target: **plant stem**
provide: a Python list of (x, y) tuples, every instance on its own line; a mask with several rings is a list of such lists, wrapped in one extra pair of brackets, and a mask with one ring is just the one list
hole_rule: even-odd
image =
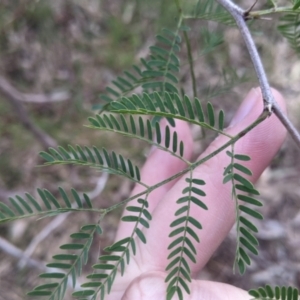
[(280, 107), (277, 103), (274, 103), (273, 110), (273, 111), (277, 117), (281, 122), (283, 125), (287, 130), (299, 148), (300, 148), (300, 134), (288, 118), (282, 111)]
[(193, 93), (193, 97), (197, 97), (197, 93), (196, 80), (195, 76), (194, 69), (193, 59), (191, 46), (190, 41), (189, 39), (186, 31), (183, 32), (185, 33), (183, 33), (187, 49), (188, 56), (188, 60), (190, 68), (190, 70), (192, 81)]
[(300, 149), (300, 136), (296, 129), (291, 122), (283, 112), (280, 108), (275, 99), (271, 91), (266, 74), (259, 55), (248, 27), (246, 23), (246, 16), (250, 14), (251, 12), (244, 11), (230, 0), (217, 0), (231, 15), (235, 20), (246, 45), (247, 49), (252, 61), (261, 89), (265, 108), (267, 108), (270, 114), (273, 111), (278, 118), (285, 127)]
[[(195, 97), (197, 97), (196, 80), (194, 70), (194, 66), (193, 61), (191, 44), (186, 31), (185, 30), (183, 34), (187, 48), (188, 58), (189, 63), (190, 67), (191, 79), (192, 77), (193, 95)], [(181, 6), (179, 2), (179, 0), (175, 0), (175, 3), (177, 7), (179, 14), (183, 21), (183, 15)]]
[(141, 192), (126, 199), (119, 203), (107, 208), (105, 214), (119, 207), (124, 205), (133, 200), (146, 194), (151, 192), (156, 189), (164, 185), (169, 182), (178, 178), (190, 171), (193, 170), (200, 165), (204, 163), (221, 152), (228, 147), (232, 145), (238, 141), (238, 140), (244, 136), (255, 127), (265, 120), (269, 116), (269, 112), (265, 109), (260, 116), (251, 124), (232, 138), (222, 146), (213, 152), (201, 159), (192, 164), (183, 170), (168, 178), (156, 184)]
[(254, 11), (250, 11), (248, 15), (249, 17), (249, 19), (258, 19), (262, 16), (267, 15), (279, 13), (290, 13), (299, 14), (300, 12), (300, 10), (299, 9), (295, 10), (293, 10), (293, 7), (275, 7), (268, 9), (264, 10)]
[(242, 36), (245, 42), (249, 54), (251, 58), (261, 87), (263, 98), (265, 106), (268, 106), (270, 113), (272, 108), (275, 100), (271, 92), (267, 77), (264, 70), (259, 54), (255, 45), (248, 27), (244, 19), (244, 11), (237, 7), (229, 0), (217, 0), (232, 16), (235, 20)]

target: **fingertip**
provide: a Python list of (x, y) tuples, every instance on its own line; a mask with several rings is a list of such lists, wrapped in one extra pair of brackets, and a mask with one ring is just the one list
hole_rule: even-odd
[[(246, 96), (240, 105), (238, 109), (230, 123), (228, 129), (233, 127), (243, 122), (244, 124), (249, 125), (259, 116), (264, 108), (264, 103), (263, 98), (260, 87), (252, 88)], [(276, 102), (283, 112), (286, 113), (286, 102), (284, 98), (280, 92), (274, 88), (271, 88), (271, 91)], [(274, 117), (272, 115), (271, 119), (274, 119)]]
[[(167, 284), (165, 280), (167, 274), (163, 272), (153, 271), (151, 272), (147, 272), (139, 276), (133, 280), (126, 290), (121, 300), (137, 299), (146, 300), (158, 299), (159, 300), (166, 298), (166, 292)], [(188, 294), (182, 289), (184, 299), (196, 300), (197, 299), (207, 300), (211, 299), (218, 300), (230, 300), (234, 299), (243, 300), (249, 300), (250, 298), (249, 294), (244, 290), (228, 284), (217, 282), (213, 282), (201, 280), (195, 280), (193, 279), (189, 287), (191, 292)]]
[[(262, 172), (269, 164), (285, 140), (286, 134), (286, 130), (274, 113), (249, 132), (235, 144), (235, 152), (249, 155), (252, 161), (245, 165), (252, 166), (253, 175), (252, 180), (255, 182)], [(256, 88), (251, 90), (245, 98), (233, 119), (233, 121), (227, 132), (233, 136), (237, 134), (255, 121), (260, 115), (263, 109), (263, 100), (260, 88)], [(286, 112), (286, 103), (284, 98), (280, 92), (275, 89), (271, 89), (275, 100), (284, 113)]]

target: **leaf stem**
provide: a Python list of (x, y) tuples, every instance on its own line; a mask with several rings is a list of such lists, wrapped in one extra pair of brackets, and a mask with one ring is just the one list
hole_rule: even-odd
[(76, 208), (62, 207), (60, 208), (33, 213), (21, 215), (16, 215), (12, 217), (8, 217), (4, 219), (0, 219), (0, 224), (8, 222), (10, 222), (22, 219), (34, 217), (39, 217), (38, 220), (48, 217), (52, 217), (61, 214), (71, 212), (90, 212), (95, 213), (106, 214), (106, 209), (85, 208)]
[[(184, 29), (183, 36), (186, 44), (188, 57), (188, 61), (190, 68), (189, 67), (192, 80), (193, 94), (193, 98), (197, 97), (197, 93), (196, 80), (194, 69), (194, 62), (192, 53), (192, 49), (188, 35), (186, 31)], [(184, 18), (182, 10), (179, 0), (175, 0), (176, 5), (179, 13), (181, 17), (182, 23)]]
[(184, 37), (187, 49), (188, 59), (189, 64), (190, 68), (190, 72), (192, 80), (193, 94), (194, 99), (197, 96), (196, 79), (194, 70), (194, 66), (193, 62), (194, 62), (192, 54), (191, 44), (186, 31), (184, 31), (183, 35)]
[(178, 178), (190, 171), (194, 169), (198, 166), (204, 163), (221, 152), (228, 147), (232, 145), (245, 135), (255, 127), (265, 120), (269, 116), (269, 112), (264, 109), (260, 116), (251, 124), (232, 138), (222, 146), (213, 152), (209, 154), (203, 158), (188, 166), (188, 167), (172, 176), (156, 184), (141, 192), (126, 199), (119, 203), (107, 208), (105, 214), (119, 207), (124, 205), (133, 200), (144, 195), (144, 194), (149, 193), (158, 188), (164, 185), (169, 182)]
[(279, 13), (289, 13), (298, 14), (300, 13), (300, 9), (298, 9), (294, 10), (293, 7), (274, 7), (269, 9), (256, 11), (250, 11), (248, 14), (249, 19), (258, 19), (262, 16), (267, 15)]
[[(240, 225), (240, 218), (239, 220), (240, 213), (238, 207), (238, 200), (235, 185), (235, 180), (233, 175), (231, 180), (232, 186), (232, 197), (235, 203), (236, 219), (236, 230), (237, 236), (236, 240), (237, 242), (236, 247), (235, 258), (233, 266), (233, 272), (235, 275), (235, 271), (237, 264), (237, 263), (240, 258), (239, 252), (240, 242), (240, 233), (239, 229)], [(234, 162), (234, 145), (232, 145), (232, 149), (231, 150), (232, 154), (231, 161), (231, 165), (233, 166)], [(232, 173), (234, 176), (234, 168), (232, 167)]]

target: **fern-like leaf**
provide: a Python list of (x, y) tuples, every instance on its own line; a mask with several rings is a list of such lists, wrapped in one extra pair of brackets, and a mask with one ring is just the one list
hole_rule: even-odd
[[(286, 38), (290, 45), (293, 50), (299, 55), (300, 55), (300, 16), (299, 12), (295, 14), (287, 14), (283, 16), (280, 20), (280, 24), (278, 27), (279, 32)], [(300, 0), (299, 2), (295, 2), (295, 3), (294, 7), (298, 7), (299, 4), (300, 6)]]
[(66, 244), (60, 246), (60, 249), (68, 251), (67, 253), (58, 254), (53, 256), (54, 262), (47, 264), (47, 268), (54, 268), (59, 270), (54, 272), (44, 273), (39, 276), (42, 278), (53, 282), (48, 283), (35, 287), (28, 295), (32, 297), (36, 297), (47, 296), (49, 300), (54, 299), (63, 299), (66, 292), (68, 279), (70, 276), (74, 288), (76, 285), (76, 277), (81, 275), (83, 266), (88, 262), (88, 253), (92, 243), (94, 235), (97, 233), (101, 234), (102, 232), (101, 227), (97, 224), (90, 224), (82, 227), (79, 232), (73, 233), (70, 237), (76, 241)]
[(152, 219), (152, 217), (148, 210), (147, 211), (148, 206), (148, 202), (140, 198), (137, 202), (141, 204), (140, 208), (139, 206), (128, 206), (126, 209), (127, 211), (133, 213), (137, 213), (134, 215), (127, 215), (122, 218), (122, 221), (127, 222), (134, 222), (137, 224), (135, 228), (135, 232), (138, 238), (144, 243), (146, 243), (146, 239), (141, 227), (149, 228), (149, 223)]
[(130, 258), (131, 252), (134, 256), (136, 253), (136, 244), (135, 239), (136, 237), (142, 241), (142, 243), (146, 243), (146, 239), (143, 230), (148, 228), (152, 217), (148, 210), (148, 205), (147, 198), (145, 199), (139, 198), (137, 201), (141, 206), (128, 206), (126, 209), (128, 214), (122, 218), (122, 222), (130, 222), (134, 223), (134, 227), (131, 236), (123, 239), (104, 249), (106, 251), (112, 253), (112, 254), (103, 255), (99, 257), (100, 262), (92, 266), (95, 272), (87, 276), (88, 281), (81, 286), (83, 289), (75, 292), (72, 296), (81, 298), (87, 295), (92, 297), (92, 299), (96, 299), (97, 295), (100, 294), (100, 299), (104, 299), (105, 295), (110, 293), (114, 281), (119, 268), (122, 277), (124, 274), (126, 265), (130, 263)]
[(221, 95), (227, 93), (232, 90), (236, 86), (248, 81), (249, 80), (247, 76), (245, 75), (240, 76), (242, 75), (237, 74), (236, 70), (233, 69), (229, 67), (226, 67), (226, 69), (223, 69), (221, 74), (220, 75), (220, 79), (218, 83), (214, 85), (210, 85), (205, 87), (201, 90), (201, 94), (203, 95), (203, 99), (204, 101), (208, 101), (211, 99)]
[(224, 36), (219, 33), (212, 31), (205, 27), (201, 29), (200, 39), (201, 47), (200, 57), (207, 54), (213, 52), (216, 48), (224, 43)]
[[(150, 144), (155, 146), (160, 149), (170, 153), (178, 158), (183, 159), (182, 154), (179, 150), (182, 142), (178, 140), (178, 136), (176, 131), (171, 132), (171, 128), (167, 125), (163, 130), (158, 123), (156, 123), (154, 129), (151, 123), (148, 119), (146, 120), (140, 117), (136, 121), (132, 115), (130, 115), (127, 120), (126, 115), (120, 114), (118, 119), (112, 114), (103, 114), (99, 115), (96, 115), (96, 118), (89, 118), (91, 125), (88, 127), (118, 133), (128, 137), (135, 138), (140, 140), (145, 141)], [(153, 131), (155, 128), (156, 137), (157, 138), (153, 139), (154, 136)], [(48, 162), (53, 162), (52, 156)], [(117, 105), (120, 105), (120, 103), (116, 101)], [(164, 135), (164, 139), (160, 138)]]
[(251, 195), (259, 195), (259, 193), (250, 181), (244, 177), (246, 175), (251, 176), (252, 172), (241, 163), (250, 160), (249, 156), (238, 154), (234, 154), (233, 152), (227, 151), (227, 155), (231, 158), (231, 162), (225, 169), (223, 174), (224, 178), (223, 183), (232, 182), (232, 195), (236, 205), (237, 239), (237, 245), (235, 261), (241, 274), (245, 273), (246, 266), (251, 264), (249, 253), (251, 253), (258, 256), (258, 252), (257, 248), (259, 243), (253, 233), (257, 232), (257, 228), (249, 219), (249, 217), (259, 219), (263, 219), (263, 216), (253, 208), (262, 206), (261, 202)]
[(207, 0), (198, 0), (198, 1), (195, 8), (191, 14), (192, 17), (195, 18), (206, 20), (213, 21), (221, 23), (228, 25), (233, 25), (235, 24), (234, 20), (230, 14), (219, 4), (215, 1)]
[(151, 115), (157, 117), (164, 117), (168, 119), (179, 119), (211, 130), (221, 134), (226, 134), (216, 126), (215, 128), (215, 110), (212, 104), (208, 102), (206, 109), (207, 113), (205, 112), (199, 99), (197, 98), (192, 100), (185, 96), (182, 99), (178, 94), (166, 92), (163, 96), (156, 92), (150, 95), (145, 93), (141, 96), (136, 95), (126, 98), (124, 97), (118, 101), (112, 101), (107, 109), (112, 112), (120, 114), (128, 114)]
[[(104, 148), (100, 152), (95, 146), (92, 148), (84, 147), (84, 150), (78, 145), (76, 146), (76, 150), (73, 146), (69, 145), (68, 150), (60, 146), (57, 150), (49, 147), (49, 152), (41, 152), (40, 156), (46, 160), (46, 165), (63, 164), (71, 164), (87, 166), (93, 167), (105, 172), (117, 175), (121, 175), (135, 182), (140, 182), (140, 171), (138, 167), (134, 165), (130, 159), (126, 159), (121, 155), (119, 155), (114, 152), (110, 153)], [(111, 129), (114, 128), (109, 118), (106, 115), (106, 121), (108, 125)], [(102, 121), (100, 117), (101, 123)]]
[[(59, 197), (54, 196), (51, 192), (46, 189), (37, 189), (37, 193), (39, 194), (41, 200), (38, 200), (27, 192), (24, 198), (18, 195), (9, 198), (10, 205), (5, 204), (0, 201), (0, 223), (2, 223), (35, 216), (37, 217), (54, 216), (58, 214), (67, 212), (72, 211), (81, 210), (85, 206), (92, 209), (92, 204), (87, 194), (83, 194), (83, 197), (80, 197), (77, 191), (73, 188), (71, 191), (73, 197), (72, 201), (63, 188), (59, 187), (59, 194), (63, 201), (60, 200)], [(74, 201), (76, 204), (75, 206), (70, 203)], [(41, 201), (43, 204), (42, 206)]]
[(190, 215), (192, 206), (196, 205), (200, 208), (207, 209), (206, 205), (199, 199), (199, 196), (205, 196), (205, 192), (199, 187), (205, 184), (204, 180), (196, 179), (192, 179), (192, 175), (190, 178), (185, 178), (188, 185), (182, 192), (183, 196), (177, 200), (177, 203), (182, 205), (175, 213), (176, 219), (169, 225), (173, 229), (168, 236), (176, 238), (171, 243), (168, 248), (171, 251), (168, 257), (170, 261), (166, 269), (169, 273), (165, 280), (168, 284), (167, 291), (167, 299), (172, 299), (175, 294), (181, 299), (183, 299), (183, 290), (190, 295), (190, 290), (188, 284), (191, 280), (191, 273), (188, 260), (196, 264), (196, 257), (197, 251), (194, 245), (195, 240), (198, 244), (200, 241), (196, 230), (201, 230), (202, 228), (201, 223)]
[[(107, 93), (100, 96), (103, 101), (110, 102), (116, 100), (128, 94), (133, 91), (138, 87), (142, 87), (144, 92), (158, 91), (162, 93), (166, 91), (171, 92), (178, 92), (177, 85), (179, 81), (178, 79), (179, 65), (180, 61), (177, 53), (180, 51), (181, 38), (179, 32), (182, 20), (180, 18), (176, 31), (174, 32), (167, 29), (163, 29), (162, 33), (156, 36), (157, 44), (150, 47), (150, 54), (148, 59), (141, 59), (142, 68), (134, 66), (134, 72), (124, 72), (124, 76), (119, 76), (113, 83), (114, 87), (110, 87), (106, 88)], [(102, 108), (104, 111), (106, 106), (100, 108)], [(99, 108), (98, 104), (95, 108)]]
[(284, 287), (275, 286), (275, 288), (273, 288), (269, 285), (264, 286), (266, 287), (261, 287), (257, 289), (253, 289), (249, 291), (249, 295), (255, 297), (250, 300), (298, 300), (299, 298), (299, 291), (298, 289), (291, 286), (287, 287), (283, 286)]

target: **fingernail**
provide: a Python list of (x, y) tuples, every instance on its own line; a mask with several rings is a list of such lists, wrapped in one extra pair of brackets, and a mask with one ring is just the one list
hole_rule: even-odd
[(256, 102), (258, 99), (260, 89), (258, 88), (252, 88), (240, 106), (237, 112), (230, 123), (229, 127), (233, 127), (234, 126), (243, 120), (251, 111), (256, 104)]

